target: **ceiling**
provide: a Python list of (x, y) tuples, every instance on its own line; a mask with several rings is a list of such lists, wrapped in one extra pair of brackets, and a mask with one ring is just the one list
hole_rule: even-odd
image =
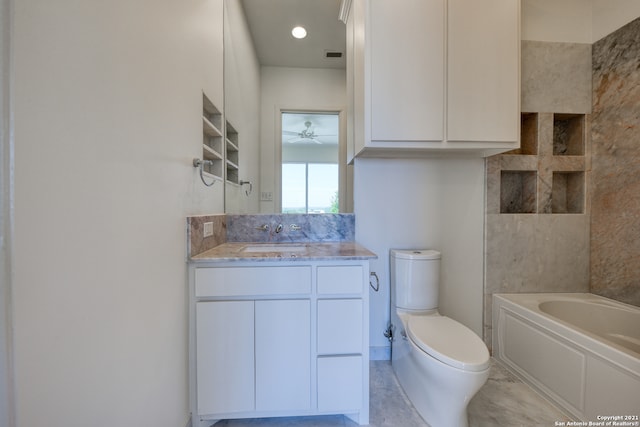
[[(254, 43), (260, 64), (266, 66), (317, 68), (345, 68), (346, 32), (345, 25), (338, 18), (341, 0), (241, 0)], [(297, 40), (291, 34), (291, 29), (299, 25), (307, 29), (307, 38)], [(342, 52), (342, 58), (325, 58), (326, 51)]]

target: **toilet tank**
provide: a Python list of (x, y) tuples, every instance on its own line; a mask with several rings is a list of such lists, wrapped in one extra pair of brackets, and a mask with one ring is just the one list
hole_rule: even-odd
[(391, 273), (392, 287), (395, 299), (395, 307), (408, 310), (432, 310), (438, 308), (438, 293), (440, 270), (440, 263), (441, 253), (435, 250), (391, 250)]

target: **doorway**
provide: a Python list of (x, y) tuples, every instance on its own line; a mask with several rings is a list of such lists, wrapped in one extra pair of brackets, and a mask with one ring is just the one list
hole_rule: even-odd
[(340, 213), (341, 188), (340, 183), (340, 112), (313, 111), (309, 112), (281, 111), (281, 213)]

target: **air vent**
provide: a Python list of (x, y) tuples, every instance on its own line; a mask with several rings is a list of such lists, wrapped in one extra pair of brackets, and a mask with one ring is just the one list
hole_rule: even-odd
[(342, 52), (330, 51), (326, 51), (325, 53), (325, 57), (328, 58), (342, 58), (343, 54)]

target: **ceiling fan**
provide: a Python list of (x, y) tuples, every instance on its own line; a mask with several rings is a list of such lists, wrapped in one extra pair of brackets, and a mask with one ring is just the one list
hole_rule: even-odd
[(304, 124), (306, 128), (298, 132), (282, 130), (283, 135), (289, 135), (294, 136), (284, 142), (290, 143), (309, 142), (313, 142), (317, 144), (321, 144), (324, 143), (317, 138), (322, 137), (335, 136), (337, 135), (322, 135), (316, 134), (313, 128), (313, 123), (307, 119)]

